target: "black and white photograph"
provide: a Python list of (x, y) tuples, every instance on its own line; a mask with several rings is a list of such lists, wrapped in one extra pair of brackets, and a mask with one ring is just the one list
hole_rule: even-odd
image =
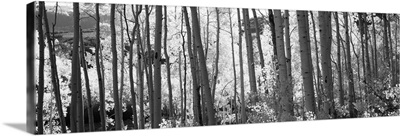
[[(27, 4), (27, 57), (27, 104), (27, 132), (35, 134), (52, 134), (114, 131), (128, 131), (132, 134), (139, 130), (191, 128), (246, 125), (257, 124), (276, 124), (284, 127), (285, 123), (304, 122), (329, 123), (330, 120), (355, 120), (371, 118), (384, 118), (400, 116), (400, 14), (388, 12), (374, 12), (292, 9), (228, 7), (215, 6), (171, 5), (123, 3), (66, 2), (62, 1), (38, 1)], [(338, 127), (332, 131), (341, 131)]]

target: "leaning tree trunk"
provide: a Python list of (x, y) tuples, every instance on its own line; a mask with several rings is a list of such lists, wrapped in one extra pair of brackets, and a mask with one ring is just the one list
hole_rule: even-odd
[[(57, 11), (58, 7), (56, 7), (55, 15), (55, 19), (53, 25), (53, 44), (51, 41), (52, 38), (50, 38), (50, 32), (47, 15), (47, 12), (44, 5), (44, 7), (43, 7), (45, 12), (43, 13), (44, 23), (45, 21), (46, 34), (47, 42), (49, 50), (49, 54), (51, 65), (51, 70), (52, 82), (54, 90), (56, 102), (56, 105), (60, 121), (62, 134), (63, 133), (66, 133), (66, 124), (62, 107), (62, 103), (61, 99), (59, 82), (57, 69), (56, 60), (54, 49), (54, 28), (57, 18)], [(58, 3), (55, 4), (58, 5)]]
[(342, 75), (341, 60), (340, 39), (340, 33), (338, 17), (338, 13), (336, 11), (334, 14), (334, 17), (336, 25), (336, 34), (337, 50), (337, 60), (338, 68), (338, 72), (339, 90), (339, 102), (340, 106), (344, 106), (344, 93), (343, 86)]
[(253, 47), (251, 35), (250, 30), (249, 14), (248, 9), (241, 9), (243, 10), (243, 14), (245, 29), (245, 36), (246, 42), (247, 56), (248, 66), (249, 76), (251, 100), (251, 104), (254, 105), (255, 105), (258, 100), (257, 99), (257, 90), (255, 74), (253, 51)]
[(115, 120), (115, 130), (121, 130), (122, 128), (122, 122), (120, 106), (118, 88), (118, 65), (117, 58), (116, 40), (115, 21), (115, 4), (111, 4), (110, 22), (111, 32), (111, 39), (112, 61), (113, 87), (114, 106)]
[(298, 23), (299, 40), (300, 46), (301, 67), (303, 81), (305, 96), (305, 111), (308, 112), (316, 113), (315, 97), (314, 93), (312, 67), (311, 52), (309, 32), (309, 28), (308, 23), (309, 23), (308, 18), (308, 12), (306, 11), (296, 11)]
[(255, 9), (252, 9), (253, 16), (255, 20), (256, 33), (257, 45), (260, 58), (260, 63), (262, 68), (266, 67), (265, 66), (263, 53), (262, 48), (260, 34), (259, 29), (260, 31), (258, 19), (256, 13)]
[(160, 6), (156, 6), (155, 13), (156, 11), (155, 26), (155, 37), (154, 44), (155, 48), (154, 57), (154, 92), (153, 96), (154, 104), (154, 128), (160, 128), (159, 124), (161, 123), (161, 52), (162, 24), (162, 7)]
[(200, 66), (202, 81), (205, 97), (205, 101), (207, 109), (208, 125), (216, 125), (215, 117), (214, 116), (215, 112), (213, 108), (212, 98), (210, 88), (208, 77), (208, 74), (206, 64), (206, 59), (204, 54), (203, 47), (201, 41), (200, 26), (199, 21), (197, 15), (197, 8), (195, 7), (191, 7), (192, 21), (193, 33), (195, 41), (195, 44), (197, 49), (197, 53), (199, 57)]
[(80, 29), (80, 42), (81, 48), (80, 46), (81, 52), (81, 64), (83, 68), (85, 81), (87, 99), (88, 109), (87, 108), (88, 114), (89, 128), (89, 132), (94, 131), (94, 124), (93, 109), (91, 99), (91, 93), (89, 79), (85, 57), (85, 45), (83, 41), (82, 29)]

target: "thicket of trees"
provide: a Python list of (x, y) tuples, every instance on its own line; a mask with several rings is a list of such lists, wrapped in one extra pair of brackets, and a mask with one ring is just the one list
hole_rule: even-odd
[[(39, 2), (36, 9), (37, 29), (36, 73), (37, 113), (36, 130), (38, 134), (82, 132), (198, 126), (233, 124), (278, 122), (323, 119), (354, 118), (400, 115), (399, 97), (400, 93), (399, 74), (400, 70), (399, 65), (400, 51), (398, 43), (399, 15), (382, 13), (353, 13), (349, 12), (268, 10), (216, 8), (174, 7), (141, 5), (74, 3), (70, 5), (72, 26), (57, 26), (60, 7), (57, 2)], [(95, 21), (94, 25), (89, 27), (83, 23)], [(73, 27), (72, 32), (66, 32), (67, 27)]]

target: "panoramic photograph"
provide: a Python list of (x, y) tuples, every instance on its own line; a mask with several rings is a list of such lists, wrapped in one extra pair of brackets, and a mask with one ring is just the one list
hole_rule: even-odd
[(48, 1), (34, 2), (33, 31), (34, 42), (30, 44), (34, 52), (32, 74), (34, 79), (32, 83), (33, 103), (27, 103), (32, 105), (33, 129), (35, 134), (52, 134), (106, 131), (189, 127), (320, 120), (400, 116), (400, 15), (393, 13), (380, 13), (270, 9), (174, 6), (107, 3), (79, 3)]

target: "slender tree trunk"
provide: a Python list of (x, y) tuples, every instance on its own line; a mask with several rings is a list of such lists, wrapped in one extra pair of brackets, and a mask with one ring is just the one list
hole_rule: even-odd
[(240, 15), (240, 10), (238, 7), (237, 12), (238, 19), (239, 37), (239, 44), (238, 42), (239, 50), (239, 55), (240, 73), (240, 92), (241, 107), (240, 105), (241, 113), (241, 123), (243, 123), (243, 124), (247, 122), (247, 118), (245, 110), (246, 104), (245, 100), (244, 87), (244, 73), (243, 66), (242, 43), (242, 29)]
[(198, 123), (200, 124), (198, 125), (203, 125), (202, 123), (201, 109), (200, 100), (200, 96), (199, 91), (200, 87), (198, 84), (197, 76), (196, 71), (196, 62), (197, 56), (196, 58), (194, 54), (197, 52), (192, 51), (192, 44), (191, 37), (192, 37), (190, 24), (186, 7), (183, 7), (183, 13), (185, 18), (185, 22), (186, 26), (188, 39), (187, 40), (188, 53), (190, 58), (190, 62), (192, 77), (193, 96), (193, 105), (194, 121)]
[(149, 7), (147, 4), (145, 7), (146, 17), (145, 22), (146, 22), (145, 26), (146, 24), (146, 35), (147, 53), (147, 60), (150, 60), (146, 63), (148, 66), (148, 73), (147, 77), (148, 81), (147, 80), (148, 86), (150, 108), (150, 114), (151, 128), (155, 128), (156, 127), (154, 123), (154, 103), (153, 96), (154, 92), (153, 87), (153, 77), (152, 58), (151, 53), (152, 51), (150, 41), (150, 30), (149, 15), (150, 17)]
[(217, 26), (216, 31), (217, 29), (216, 36), (216, 55), (214, 67), (215, 69), (213, 76), (212, 91), (212, 103), (214, 103), (215, 99), (216, 84), (217, 84), (219, 69), (218, 69), (219, 53), (219, 41), (220, 35), (219, 37), (220, 33), (220, 26), (219, 11), (217, 7), (216, 9), (216, 16)]
[(115, 20), (115, 4), (111, 4), (110, 22), (111, 32), (111, 37), (112, 55), (113, 60), (112, 58), (113, 85), (113, 90), (114, 104), (115, 122), (115, 130), (121, 130), (122, 128), (122, 122), (120, 106), (118, 88), (118, 71), (117, 73), (118, 68), (117, 59), (118, 59), (117, 55), (116, 42)]
[(213, 108), (212, 98), (210, 88), (208, 77), (208, 74), (206, 64), (206, 60), (203, 49), (201, 41), (200, 28), (199, 19), (198, 21), (197, 14), (197, 8), (193, 7), (191, 7), (192, 21), (193, 33), (195, 41), (195, 45), (197, 49), (197, 53), (199, 57), (200, 66), (202, 81), (202, 86), (204, 90), (206, 107), (207, 107), (207, 111), (208, 125), (216, 125), (215, 117), (214, 116), (215, 112)]
[(205, 47), (206, 45), (205, 50), (205, 54), (206, 62), (208, 57), (209, 43), (209, 35), (210, 31), (209, 33), (210, 20), (209, 22), (210, 13), (208, 9), (209, 8), (205, 8), (208, 10), (206, 12), (207, 16), (206, 23), (207, 21), (206, 26), (206, 34), (205, 38), (206, 36), (206, 40)]
[[(276, 59), (277, 54), (276, 41), (276, 37), (275, 24), (274, 17), (272, 9), (269, 9), (268, 11), (269, 15), (268, 16), (270, 25), (272, 41), (274, 53), (274, 61), (276, 61), (277, 57)], [(277, 68), (278, 70), (278, 67)]]
[(181, 99), (181, 114), (182, 118), (181, 119), (181, 124), (182, 122), (183, 126), (186, 126), (186, 66), (185, 51), (184, 47), (185, 43), (185, 36), (183, 32), (183, 15), (182, 13), (181, 22), (181, 28), (180, 32), (182, 39), (182, 51), (179, 52), (179, 67), (180, 69), (182, 65), (181, 56), (180, 54), (183, 52), (183, 57), (185, 61), (183, 62), (184, 68), (184, 72), (183, 79), (182, 81), (181, 70), (178, 71), (180, 71), (179, 75), (180, 77), (180, 81)]
[[(237, 109), (237, 99), (236, 101), (237, 93), (236, 94), (237, 86), (236, 70), (235, 57), (234, 43), (233, 26), (231, 13), (231, 10), (229, 9), (228, 8), (229, 16), (230, 29), (229, 33), (230, 31), (231, 40), (232, 56), (232, 64), (234, 79), (234, 84), (233, 89), (234, 95), (232, 107), (234, 107), (231, 109)], [(235, 122), (238, 123), (239, 123), (238, 120), (238, 115), (237, 111), (233, 110), (233, 111), (235, 115)]]
[(45, 4), (41, 1), (40, 3), (39, 1), (39, 11), (37, 16), (38, 28), (37, 26), (38, 31), (39, 51), (39, 72), (38, 91), (38, 95), (37, 114), (38, 134), (43, 134), (44, 129), (43, 120), (43, 111), (44, 83), (44, 54), (45, 46), (43, 30), (42, 25), (43, 27), (43, 23), (42, 23)]
[[(292, 75), (292, 71), (291, 64), (292, 66), (291, 59), (291, 53), (290, 36), (289, 16), (289, 12), (290, 11), (286, 10), (284, 12), (284, 19), (285, 35), (285, 39), (286, 57), (287, 75), (288, 80), (289, 98), (289, 102), (291, 111), (289, 111), (292, 117), (293, 115), (294, 117), (294, 113), (293, 96), (293, 86)], [(308, 24), (308, 19), (307, 22)]]
[(357, 115), (354, 105), (355, 101), (354, 81), (353, 74), (353, 70), (351, 64), (350, 44), (349, 37), (349, 27), (348, 29), (349, 24), (348, 17), (348, 13), (346, 12), (343, 13), (345, 31), (345, 35), (347, 60), (347, 72), (348, 76), (349, 94), (349, 107), (350, 117), (355, 118)]
[[(365, 53), (364, 49), (365, 51), (364, 34), (364, 25), (362, 15), (362, 13), (358, 13), (358, 17), (359, 21), (358, 22), (358, 26), (360, 34), (361, 44), (361, 58), (362, 64), (363, 78), (362, 83), (365, 84), (366, 84), (366, 78), (365, 61)], [(365, 90), (365, 86), (361, 88), (363, 88), (363, 90)]]
[(365, 50), (366, 66), (366, 75), (367, 81), (366, 79), (367, 84), (370, 84), (371, 76), (371, 66), (369, 54), (370, 54), (369, 49), (370, 51), (368, 41), (369, 41), (368, 32), (369, 32), (368, 29), (369, 31), (368, 25), (366, 21), (367, 21), (367, 14), (364, 13), (363, 15), (363, 19), (365, 20), (364, 24), (364, 28), (362, 29), (364, 29), (365, 39)]
[(300, 47), (301, 67), (305, 96), (305, 111), (308, 112), (313, 112), (315, 115), (316, 111), (315, 98), (313, 84), (313, 77), (312, 66), (310, 40), (309, 33), (309, 29), (308, 22), (309, 24), (308, 17), (308, 12), (306, 11), (296, 11), (299, 29), (299, 34), (300, 40), (299, 38)]
[[(43, 16), (45, 24), (46, 32), (47, 45), (48, 45), (50, 59), (51, 65), (51, 69), (52, 83), (53, 85), (56, 102), (57, 112), (58, 110), (58, 115), (60, 120), (61, 130), (64, 133), (66, 133), (66, 127), (64, 115), (62, 107), (62, 103), (61, 99), (59, 83), (57, 68), (56, 62), (56, 58), (54, 50), (54, 30), (56, 23), (57, 19), (58, 1), (56, 4), (55, 19), (53, 25), (53, 38), (50, 38), (50, 31), (48, 22), (47, 13), (45, 6), (43, 6), (44, 11)], [(52, 44), (51, 39), (53, 39), (53, 43)], [(39, 29), (41, 28), (40, 26)]]
[(184, 40), (185, 38), (183, 34), (183, 16), (182, 18), (182, 23), (181, 21), (182, 26), (181, 30), (182, 40), (183, 38), (182, 47), (183, 61), (184, 72), (183, 79), (183, 106), (184, 104), (183, 108), (184, 114), (183, 112), (184, 117), (184, 119), (183, 117), (185, 123), (186, 123), (187, 111), (187, 99), (186, 84), (187, 68), (186, 56), (185, 49), (185, 40)]
[(396, 85), (396, 77), (395, 66), (396, 64), (394, 58), (395, 58), (394, 55), (393, 47), (392, 34), (391, 34), (392, 32), (390, 20), (390, 15), (388, 15), (389, 20), (387, 22), (388, 30), (388, 34), (389, 50), (389, 54), (390, 62), (392, 65), (390, 66), (391, 74), (392, 75), (391, 78), (392, 78), (391, 81), (391, 87), (395, 87)]
[(324, 89), (323, 96), (324, 110), (324, 115), (323, 120), (324, 118), (328, 118), (329, 114), (332, 118), (333, 116), (334, 111), (333, 92), (332, 70), (331, 61), (331, 48), (332, 34), (331, 17), (331, 13), (329, 12), (320, 12), (322, 11), (318, 12), (319, 26), (321, 45), (321, 49), (322, 73)]
[(262, 68), (266, 67), (265, 66), (263, 53), (262, 48), (260, 36), (259, 28), (259, 24), (255, 9), (252, 9), (253, 16), (255, 20), (256, 32), (257, 45), (259, 53), (260, 59), (260, 63)]
[(248, 9), (243, 9), (243, 13), (245, 29), (245, 35), (246, 43), (247, 55), (248, 67), (249, 75), (251, 100), (251, 104), (254, 105), (255, 105), (258, 100), (257, 99), (257, 90), (255, 74), (254, 65), (253, 48), (252, 40), (250, 30), (249, 14)]
[(166, 62), (167, 76), (168, 91), (169, 105), (169, 112), (170, 120), (173, 120), (173, 128), (175, 125), (174, 121), (175, 119), (174, 113), (173, 100), (172, 89), (171, 78), (170, 65), (169, 58), (167, 50), (168, 47), (167, 42), (167, 36), (168, 32), (167, 25), (167, 17), (168, 19), (167, 12), (167, 8), (168, 7), (164, 6), (164, 40), (164, 53)]
[[(126, 17), (126, 5), (124, 5), (124, 12), (126, 28), (128, 39), (130, 41), (130, 45), (129, 54), (130, 54), (129, 59), (129, 69), (130, 87), (131, 97), (132, 105), (133, 123), (133, 129), (138, 129), (138, 124), (136, 104), (136, 92), (134, 91), (134, 87), (133, 68), (133, 48), (134, 40), (136, 39), (133, 39), (137, 31), (139, 25), (138, 24), (138, 17), (141, 11), (141, 7), (137, 7), (137, 13), (134, 12), (133, 5), (132, 8), (132, 12), (134, 15), (135, 20), (135, 24), (132, 30), (132, 41), (130, 38), (129, 33), (129, 29)], [(142, 66), (138, 66), (136, 70), (139, 71), (139, 70), (141, 67)], [(140, 82), (138, 86), (140, 86), (142, 82), (141, 83), (139, 79), (137, 80)], [(140, 53), (139, 50), (139, 48), (137, 48), (138, 54)], [(138, 63), (140, 63), (140, 59), (138, 59)], [(142, 71), (139, 72), (136, 73), (141, 74)], [(138, 76), (138, 78), (142, 78), (142, 76)], [(122, 26), (122, 21), (121, 24)], [(141, 38), (136, 38), (139, 39)]]
[(322, 93), (323, 89), (320, 82), (321, 80), (321, 73), (319, 65), (320, 65), (319, 60), (318, 46), (317, 42), (318, 43), (316, 35), (316, 31), (315, 22), (314, 18), (313, 13), (311, 10), (310, 13), (312, 21), (313, 29), (313, 33), (315, 49), (316, 63), (317, 79), (316, 91), (317, 93), (317, 102), (318, 106), (317, 109), (318, 109), (317, 111), (321, 110), (322, 100), (322, 96), (321, 91)]
[[(125, 65), (124, 67), (125, 61), (125, 49), (124, 40), (123, 25), (122, 14), (123, 13), (119, 12), (120, 16), (120, 28), (121, 36), (120, 34), (121, 42), (121, 62), (120, 77), (120, 81), (119, 98), (119, 106), (122, 107), (118, 110), (120, 110), (120, 115), (121, 119), (124, 119), (123, 118), (123, 112), (122, 110), (123, 106), (123, 95), (122, 97), (124, 90), (124, 73)], [(121, 125), (123, 127), (124, 127), (124, 123), (123, 120), (122, 120)]]
[(80, 40), (81, 58), (81, 64), (83, 68), (84, 75), (86, 88), (87, 101), (88, 105), (88, 110), (87, 108), (88, 113), (89, 129), (88, 127), (89, 132), (94, 131), (94, 124), (93, 109), (91, 99), (91, 93), (89, 79), (85, 57), (85, 46), (83, 40), (82, 29), (80, 29)]
[(334, 17), (336, 25), (336, 33), (337, 49), (337, 60), (338, 68), (338, 72), (339, 90), (339, 104), (342, 106), (344, 106), (344, 93), (343, 86), (342, 75), (341, 60), (340, 39), (340, 33), (338, 17), (338, 13), (336, 11), (334, 14)]
[(383, 28), (384, 26), (383, 36), (384, 52), (385, 52), (384, 55), (384, 59), (387, 66), (388, 64), (389, 69), (390, 67), (389, 51), (388, 36), (388, 31), (390, 31), (386, 28), (388, 28), (388, 21), (386, 17), (386, 14), (383, 14)]
[(375, 59), (373, 59), (375, 65), (374, 68), (375, 66), (374, 71), (374, 76), (375, 78), (378, 77), (378, 64), (377, 59), (378, 61), (377, 54), (377, 50), (378, 52), (377, 47), (376, 34), (375, 23), (374, 19), (374, 15), (371, 13), (372, 29), (373, 35), (372, 39), (373, 37), (373, 41), (374, 53), (373, 55)]
[(181, 123), (182, 125), (180, 126), (185, 126), (185, 117), (184, 112), (185, 114), (184, 107), (184, 101), (183, 103), (184, 99), (182, 85), (182, 78), (181, 69), (182, 65), (181, 58), (181, 51), (179, 51), (179, 76), (180, 91), (181, 97), (180, 95), (181, 101)]
[(280, 98), (280, 102), (279, 100), (280, 106), (280, 110), (279, 114), (278, 121), (289, 121), (293, 120), (291, 113), (292, 109), (289, 98), (290, 91), (288, 87), (287, 71), (287, 67), (285, 53), (284, 41), (283, 32), (283, 22), (280, 10), (274, 10), (274, 17), (276, 36), (277, 48), (277, 52), (279, 71), (279, 86), (280, 94), (279, 92)]
[(100, 105), (100, 111), (101, 129), (102, 131), (106, 131), (106, 123), (105, 104), (105, 97), (104, 84), (104, 80), (100, 64), (100, 55), (99, 57), (100, 51), (100, 23), (99, 8), (99, 4), (97, 4), (95, 5), (96, 11), (96, 48), (95, 52), (96, 63), (96, 67), (98, 78), (99, 87)]
[[(144, 59), (144, 55), (143, 51), (144, 51), (142, 43), (140, 31), (139, 27), (138, 25), (137, 30), (137, 37), (138, 41), (137, 48), (137, 68), (138, 66), (137, 70), (139, 83), (139, 109), (140, 107), (139, 114), (139, 129), (144, 129), (145, 122), (144, 115), (144, 86), (143, 71), (143, 67), (145, 64), (142, 65), (142, 63)], [(135, 7), (137, 7), (137, 12), (138, 12), (142, 10), (142, 6), (140, 5)], [(136, 19), (136, 23), (139, 25), (139, 19)], [(139, 16), (139, 12), (136, 16), (138, 18)]]

